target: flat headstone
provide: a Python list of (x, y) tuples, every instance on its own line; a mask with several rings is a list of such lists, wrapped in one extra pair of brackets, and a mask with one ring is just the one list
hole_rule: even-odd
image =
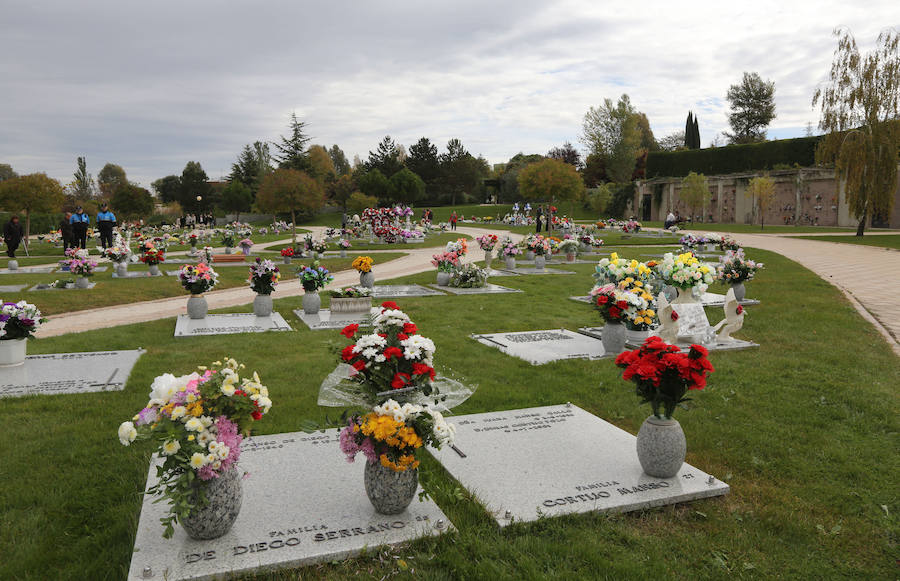
[(664, 479), (645, 475), (637, 457), (635, 436), (571, 404), (455, 416), (456, 440), (467, 457), (461, 458), (451, 450), (432, 451), (449, 473), (483, 503), (501, 527), (516, 521), (533, 521), (543, 516), (593, 512), (625, 512), (727, 494), (730, 486), (685, 462), (675, 477)]
[[(243, 495), (241, 510), (231, 530), (220, 538), (206, 541), (191, 540), (178, 525), (172, 539), (164, 539), (159, 518), (164, 516), (167, 504), (153, 502), (156, 498), (148, 494), (144, 496), (128, 579), (145, 579), (144, 572), (149, 566), (154, 578), (175, 581), (219, 578), (345, 559), (381, 545), (392, 545), (452, 530), (449, 519), (431, 499), (420, 503), (417, 496), (404, 512), (389, 516), (377, 514), (366, 496), (363, 477), (364, 458), (348, 464), (339, 448), (338, 430), (334, 429), (309, 435), (302, 432), (255, 436), (244, 442), (238, 468), (250, 474), (242, 483)], [(147, 489), (156, 482), (156, 463), (151, 462), (147, 480)]]
[(507, 270), (511, 272), (522, 275), (542, 275), (565, 274), (575, 274), (575, 272), (555, 269), (556, 268), (548, 268), (540, 269), (515, 267), (517, 268)]
[(139, 350), (90, 352), (34, 355), (27, 356), (23, 366), (0, 368), (0, 397), (10, 397), (34, 394), (50, 395), (55, 394), (81, 393), (122, 390), (135, 363), (144, 351)]
[(486, 270), (489, 277), (508, 276), (521, 276), (516, 273), (505, 270), (498, 270), (491, 268)]
[(125, 276), (120, 276), (115, 272), (112, 273), (112, 278), (130, 278), (128, 279), (137, 278), (146, 278), (154, 276), (162, 276), (162, 272), (158, 275), (152, 275), (147, 271), (128, 271)]
[(20, 292), (29, 285), (0, 285), (0, 292)]
[(612, 356), (605, 353), (602, 342), (598, 339), (564, 329), (545, 330), (505, 333), (477, 334), (471, 336), (485, 345), (497, 348), (506, 354), (520, 358), (534, 365), (540, 365), (560, 360), (571, 359), (587, 359), (594, 360)]
[(683, 336), (703, 334), (708, 332), (710, 325), (703, 304), (698, 302), (686, 303), (675, 303), (671, 303), (673, 309), (678, 315), (678, 322), (679, 326), (678, 335)]
[[(704, 307), (723, 307), (725, 303), (725, 295), (723, 294), (705, 292), (699, 297)], [(750, 305), (756, 305), (760, 304), (760, 301), (755, 299), (749, 299), (745, 298), (738, 303), (745, 306)]]
[[(724, 351), (741, 350), (758, 347), (760, 345), (753, 342), (732, 338), (734, 341), (720, 341), (716, 340), (702, 344), (708, 351)], [(582, 327), (578, 329), (578, 332), (594, 338), (601, 339), (603, 330), (602, 326), (598, 327), (594, 326), (592, 327)], [(686, 352), (690, 350), (691, 343), (680, 339), (673, 344), (682, 351)], [(635, 349), (640, 347), (642, 342), (626, 340), (626, 346), (630, 349)]]
[(64, 288), (60, 288), (52, 286), (46, 283), (40, 283), (28, 289), (29, 292), (34, 291), (59, 290), (86, 290), (91, 289), (95, 287), (97, 283), (93, 282), (89, 282), (86, 289), (81, 288), (77, 288), (74, 283), (67, 283)]
[(428, 285), (452, 294), (459, 295), (488, 294), (515, 293), (525, 292), (524, 291), (490, 283), (486, 283), (484, 287), (470, 288), (465, 288), (449, 286)]
[(379, 311), (379, 309), (373, 308), (370, 313), (366, 312), (356, 313), (333, 313), (327, 309), (322, 309), (316, 314), (307, 314), (301, 309), (293, 310), (294, 314), (312, 330), (326, 330), (341, 329), (350, 324), (355, 323), (363, 327), (371, 326), (370, 318), (371, 314)]
[(0, 274), (45, 274), (50, 273), (57, 269), (57, 266), (20, 266), (18, 269), (12, 270), (5, 268), (0, 269)]
[(416, 284), (411, 285), (375, 285), (373, 295), (373, 297), (378, 298), (409, 297), (438, 296), (445, 296), (444, 293)]
[(186, 315), (179, 315), (176, 321), (174, 336), (179, 337), (263, 332), (270, 331), (293, 331), (291, 327), (279, 313), (273, 312), (271, 316), (265, 317), (257, 317), (251, 313), (209, 314), (203, 319), (191, 319)]

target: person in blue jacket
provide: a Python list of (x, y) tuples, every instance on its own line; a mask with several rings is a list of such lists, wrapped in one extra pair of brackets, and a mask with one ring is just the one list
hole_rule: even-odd
[(97, 224), (100, 235), (100, 239), (103, 249), (110, 247), (113, 243), (113, 228), (117, 225), (115, 216), (108, 208), (108, 204), (104, 202), (100, 206), (100, 211), (97, 216)]
[(86, 249), (86, 239), (87, 229), (90, 223), (90, 219), (88, 215), (84, 213), (83, 208), (79, 205), (74, 213), (69, 220), (73, 227), (73, 234), (75, 246), (79, 248)]

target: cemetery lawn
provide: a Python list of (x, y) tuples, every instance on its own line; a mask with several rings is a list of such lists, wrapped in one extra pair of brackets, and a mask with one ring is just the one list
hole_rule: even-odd
[[(96, 273), (91, 279), (97, 286), (88, 290), (47, 290), (15, 293), (16, 300), (24, 299), (36, 305), (46, 317), (61, 313), (178, 296), (189, 297), (177, 277), (168, 275), (135, 279), (112, 279), (113, 265), (104, 263), (108, 271)], [(251, 263), (249, 258), (244, 266), (212, 266), (219, 275), (219, 281), (214, 290), (220, 290), (247, 285), (248, 270)], [(0, 279), (2, 285), (28, 284), (30, 288), (39, 283), (48, 283), (58, 280), (74, 280), (75, 276), (67, 272), (56, 272), (48, 274), (27, 274), (3, 275)], [(272, 258), (280, 268), (283, 281), (296, 279), (296, 269), (311, 264), (311, 259), (294, 260), (291, 265), (281, 264), (280, 256)], [(350, 269), (354, 256), (343, 258), (336, 257), (320, 260), (320, 265), (334, 272)], [(378, 254), (378, 262), (382, 263), (407, 255), (401, 252)], [(180, 269), (185, 264), (161, 263), (160, 268), (161, 272)], [(142, 264), (131, 264), (128, 272), (147, 272), (148, 268)], [(11, 295), (7, 293), (5, 299), (10, 301)]]
[[(351, 240), (352, 247), (347, 250), (348, 256), (352, 254), (357, 255), (362, 251), (377, 250), (389, 250), (444, 247), (448, 242), (455, 241), (460, 238), (473, 239), (470, 235), (459, 232), (452, 232), (448, 231), (443, 233), (427, 236), (423, 243), (370, 244), (367, 237), (360, 240)], [(291, 246), (290, 244), (272, 246), (265, 250), (279, 251), (283, 248)], [(329, 242), (327, 248), (331, 251), (340, 250), (336, 242)], [(303, 241), (298, 239), (298, 245), (302, 245)]]
[[(366, 557), (251, 577), (260, 580), (372, 578), (461, 579), (720, 579), (724, 578), (879, 579), (896, 578), (898, 519), (898, 360), (886, 343), (833, 286), (779, 254), (749, 249), (747, 255), (768, 265), (747, 288), (747, 296), (763, 302), (750, 308), (740, 337), (762, 344), (758, 350), (710, 353), (715, 370), (705, 390), (693, 393), (689, 408), (676, 411), (688, 440), (687, 462), (731, 484), (729, 496), (625, 514), (565, 516), (499, 529), (483, 508), (433, 460), (423, 462), (425, 485), (459, 532), (390, 549), (372, 549)], [(300, 307), (300, 296), (278, 298), (274, 305), (298, 331), (173, 339), (173, 319), (37, 340), (28, 345), (31, 354), (145, 348), (123, 392), (0, 399), (4, 446), (0, 446), (0, 578), (122, 579), (127, 575), (150, 456), (145, 445), (120, 446), (116, 428), (145, 404), (152, 379), (163, 372), (187, 373), (196, 366), (229, 354), (258, 371), (275, 404), (256, 428), (261, 435), (297, 431), (299, 420), (335, 418), (340, 411), (316, 407), (319, 382), (333, 370), (345, 341), (336, 331), (309, 331), (290, 311)], [(649, 412), (611, 361), (568, 360), (535, 367), (471, 340), (470, 333), (569, 328), (600, 324), (590, 306), (567, 299), (590, 289), (592, 265), (563, 265), (577, 275), (501, 277), (495, 283), (524, 290), (522, 294), (427, 297), (396, 300), (435, 344), (437, 369), (479, 388), (455, 413), (494, 411), (571, 402), (634, 434)], [(397, 279), (391, 283), (433, 283), (434, 271)], [(721, 318), (721, 309), (706, 309), (713, 324)], [(231, 312), (251, 312), (250, 304)], [(345, 461), (335, 446), (335, 462)], [(255, 485), (251, 474), (244, 490)]]
[(802, 236), (803, 239), (822, 241), (836, 243), (855, 244), (860, 245), (881, 247), (891, 249), (900, 250), (900, 235), (896, 234), (866, 234), (862, 237), (852, 236)]

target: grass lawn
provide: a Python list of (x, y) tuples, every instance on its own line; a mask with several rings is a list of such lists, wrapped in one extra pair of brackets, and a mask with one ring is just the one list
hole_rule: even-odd
[[(763, 301), (750, 309), (740, 336), (761, 343), (759, 350), (710, 354), (716, 370), (705, 389), (678, 416), (688, 438), (688, 462), (730, 483), (733, 491), (725, 497), (624, 514), (566, 516), (498, 529), (481, 506), (433, 461), (424, 461), (429, 490), (459, 532), (352, 559), (287, 572), (260, 574), (255, 579), (329, 579), (401, 577), (423, 579), (598, 579), (695, 578), (884, 579), (896, 577), (898, 518), (898, 411), (896, 387), (900, 381), (896, 355), (833, 286), (795, 263), (773, 253), (755, 250), (751, 254), (768, 265), (748, 287), (748, 296)], [(173, 339), (173, 319), (38, 340), (29, 344), (30, 354), (143, 347), (147, 349), (122, 392), (0, 399), (4, 446), (0, 446), (0, 579), (121, 579), (127, 575), (149, 458), (145, 446), (122, 448), (116, 437), (117, 426), (145, 404), (152, 379), (163, 372), (187, 373), (197, 365), (231, 354), (259, 372), (275, 404), (258, 429), (263, 434), (296, 431), (300, 418), (323, 419), (327, 410), (315, 406), (319, 382), (337, 364), (336, 350), (346, 343), (336, 332), (307, 330), (290, 311), (300, 306), (299, 295), (276, 300), (276, 307), (298, 331)], [(494, 282), (526, 291), (522, 294), (427, 297), (396, 300), (437, 346), (436, 367), (479, 389), (456, 413), (482, 412), (570, 402), (635, 434), (647, 413), (611, 361), (568, 360), (535, 367), (471, 340), (470, 333), (578, 327), (599, 322), (589, 306), (565, 298), (589, 290), (593, 265), (564, 265), (577, 275), (505, 277)], [(431, 283), (435, 272), (425, 272), (391, 282)], [(835, 349), (835, 336), (858, 350)], [(708, 309), (712, 322), (721, 319), (721, 309)], [(335, 462), (344, 462), (335, 446)], [(230, 311), (250, 312), (250, 305)]]
[(882, 234), (866, 234), (862, 237), (852, 236), (803, 236), (799, 238), (828, 242), (881, 247), (898, 250), (900, 250), (900, 235)]
[[(92, 281), (97, 285), (91, 290), (51, 290), (15, 293), (14, 298), (8, 294), (3, 298), (8, 301), (24, 299), (38, 306), (46, 316), (60, 313), (177, 296), (187, 296), (177, 277), (167, 276), (132, 279), (112, 279), (112, 265), (107, 265), (109, 270), (94, 274)], [(246, 267), (232, 266), (213, 267), (220, 276), (215, 290), (219, 290), (247, 285), (248, 270), (251, 263), (248, 259)], [(39, 283), (76, 278), (68, 272), (56, 272), (48, 274), (3, 275), (0, 281), (3, 285), (26, 284), (32, 286)], [(333, 272), (350, 269), (354, 255), (347, 258), (330, 258), (321, 260), (319, 264)], [(295, 270), (311, 263), (312, 259), (294, 260), (291, 265), (280, 264), (281, 260), (275, 260), (282, 272), (282, 281), (296, 278)], [(378, 262), (383, 263), (406, 255), (402, 252), (378, 254)], [(147, 267), (142, 264), (131, 264), (128, 272), (147, 272)], [(162, 272), (179, 269), (183, 264), (163, 264), (159, 265)]]
[[(351, 241), (352, 246), (348, 251), (348, 255), (352, 253), (371, 250), (407, 250), (419, 248), (424, 248), (443, 247), (449, 242), (454, 241), (460, 238), (473, 239), (469, 235), (458, 232), (448, 232), (427, 236), (424, 242), (421, 243), (373, 244), (368, 243), (368, 238), (365, 238), (361, 241)], [(279, 251), (283, 248), (290, 246), (290, 244), (283, 244), (270, 247), (265, 250)], [(328, 244), (328, 250), (337, 250), (339, 249), (336, 243), (332, 242)], [(297, 242), (302, 245), (302, 239)]]

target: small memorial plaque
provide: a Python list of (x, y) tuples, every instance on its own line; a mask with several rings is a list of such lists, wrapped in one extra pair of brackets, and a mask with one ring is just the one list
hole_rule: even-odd
[(517, 293), (523, 290), (510, 288), (490, 283), (486, 283), (484, 287), (470, 288), (466, 288), (447, 286), (443, 286), (439, 287), (435, 285), (429, 285), (452, 294), (459, 295), (486, 294)]
[(498, 270), (491, 268), (486, 270), (489, 277), (506, 276), (521, 276), (515, 273), (505, 270)]
[(21, 284), (23, 285), (0, 285), (0, 292), (7, 292), (5, 293), (14, 292), (20, 292), (29, 285)]
[(679, 336), (687, 336), (702, 335), (709, 332), (710, 325), (702, 303), (696, 302), (692, 303), (672, 303), (672, 307), (678, 315), (679, 328), (678, 333)]
[(506, 333), (478, 334), (471, 336), (483, 344), (494, 347), (509, 355), (517, 357), (535, 365), (540, 365), (564, 359), (588, 359), (593, 360), (607, 357), (600, 340), (564, 329)]
[(516, 274), (525, 275), (542, 275), (565, 274), (575, 274), (575, 272), (555, 269), (556, 268), (547, 268), (541, 269), (516, 267), (516, 268), (507, 270)]
[[(206, 541), (191, 540), (178, 525), (172, 539), (163, 539), (160, 519), (167, 507), (166, 503), (154, 503), (155, 497), (145, 494), (128, 579), (144, 579), (143, 570), (150, 567), (156, 579), (174, 581), (218, 578), (343, 559), (381, 545), (392, 545), (426, 536), (433, 536), (452, 529), (449, 519), (431, 499), (420, 502), (417, 495), (404, 512), (389, 516), (376, 513), (366, 494), (363, 475), (364, 457), (349, 464), (339, 449), (338, 429), (312, 434), (298, 432), (253, 437), (243, 443), (238, 469), (250, 474), (243, 482), (243, 498), (241, 510), (231, 530), (220, 538)], [(156, 464), (151, 463), (147, 481), (148, 488), (156, 482)]]
[(544, 516), (596, 511), (624, 512), (726, 494), (730, 486), (686, 463), (674, 478), (662, 479), (644, 474), (636, 454), (636, 438), (629, 433), (571, 404), (498, 412), (454, 416), (458, 445), (466, 454), (465, 459), (448, 449), (433, 452), (449, 473), (482, 502), (501, 527), (516, 521), (532, 521)]
[(411, 285), (375, 285), (374, 290), (373, 297), (378, 298), (417, 297), (432, 296), (445, 296), (444, 293), (419, 285), (415, 284)]
[(204, 319), (191, 319), (186, 315), (179, 315), (176, 321), (174, 336), (179, 337), (263, 332), (268, 331), (293, 331), (291, 327), (279, 313), (273, 312), (271, 316), (265, 317), (257, 317), (251, 313), (209, 314)]
[(34, 291), (57, 290), (85, 290), (94, 288), (97, 284), (94, 282), (89, 282), (86, 289), (76, 287), (75, 284), (70, 282), (71, 283), (66, 283), (64, 287), (60, 287), (54, 286), (48, 283), (40, 283), (28, 289), (29, 292)]
[(297, 309), (292, 312), (312, 330), (328, 330), (341, 329), (350, 324), (355, 323), (363, 327), (371, 326), (370, 318), (371, 314), (379, 311), (380, 309), (372, 307), (371, 312), (349, 313), (333, 313), (327, 309), (322, 309), (316, 314), (305, 314), (302, 309)]
[(0, 274), (47, 274), (53, 272), (58, 267), (54, 266), (20, 266), (18, 269), (12, 270), (5, 268), (0, 269)]
[(125, 351), (82, 352), (76, 353), (28, 355), (23, 366), (0, 368), (0, 397), (11, 397), (34, 394), (42, 394), (47, 395), (122, 390), (135, 363), (144, 351), (140, 349)]
[[(112, 273), (112, 278), (126, 278), (130, 279), (139, 278), (146, 278), (152, 276), (148, 271), (128, 271), (125, 276), (120, 276), (115, 272)], [(160, 277), (161, 275), (155, 275)]]

